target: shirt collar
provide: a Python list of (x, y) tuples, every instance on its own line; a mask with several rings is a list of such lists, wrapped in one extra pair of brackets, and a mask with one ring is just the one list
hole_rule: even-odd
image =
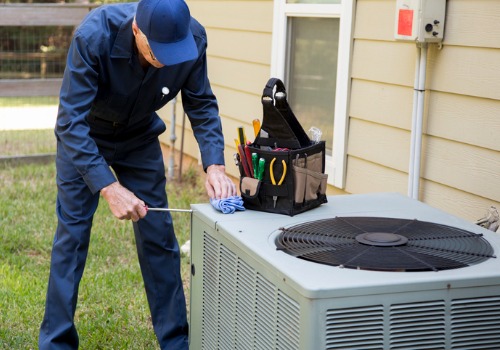
[(133, 13), (123, 21), (120, 27), (113, 46), (111, 53), (111, 58), (131, 58), (133, 51), (133, 42), (134, 36), (132, 30), (132, 24), (134, 16)]

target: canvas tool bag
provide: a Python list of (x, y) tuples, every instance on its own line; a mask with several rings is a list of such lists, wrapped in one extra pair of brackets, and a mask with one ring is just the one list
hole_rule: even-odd
[[(312, 142), (298, 121), (287, 102), (285, 86), (281, 80), (276, 78), (270, 78), (264, 89), (262, 97), (263, 115), (261, 127), (253, 143), (249, 144), (247, 154), (256, 153), (259, 160), (263, 159), (265, 164), (261, 180), (256, 173), (248, 175), (243, 166), (244, 159), (240, 159), (240, 191), (246, 209), (283, 214), (291, 216), (314, 208), (326, 202), (327, 173), (325, 175), (325, 141)], [(270, 167), (272, 163), (274, 177), (276, 184), (272, 184)], [(247, 163), (252, 163), (251, 159), (247, 159)], [(286, 172), (283, 178), (283, 171), (286, 167)], [(282, 184), (278, 184), (282, 178)]]

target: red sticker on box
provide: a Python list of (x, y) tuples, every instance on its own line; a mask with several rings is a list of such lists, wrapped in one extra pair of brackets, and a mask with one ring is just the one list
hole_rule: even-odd
[(411, 36), (412, 34), (413, 20), (413, 10), (409, 10), (401, 9), (399, 10), (398, 25), (398, 32), (397, 30), (398, 35), (407, 36)]

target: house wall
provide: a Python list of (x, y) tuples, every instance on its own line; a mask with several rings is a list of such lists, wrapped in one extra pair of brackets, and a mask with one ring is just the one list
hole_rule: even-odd
[[(209, 76), (213, 90), (218, 99), (223, 130), (225, 138), (225, 151), (226, 171), (235, 178), (239, 177), (238, 170), (234, 163), (233, 155), (236, 151), (234, 140), (237, 136), (236, 131), (238, 126), (244, 126), (248, 140), (253, 138), (252, 120), (256, 118), (262, 118), (261, 95), (266, 82), (270, 76), (273, 5), (272, 0), (258, 1), (253, 0), (241, 1), (227, 1), (187, 0), (192, 16), (198, 20), (205, 28), (208, 36), (208, 47), (207, 51)], [(186, 128), (184, 148), (187, 154), (194, 157), (199, 157), (198, 147), (195, 141), (190, 128)], [(179, 102), (177, 110), (176, 133), (180, 142), (182, 113)], [(161, 111), (162, 117), (169, 123), (172, 108), (168, 106)], [(162, 135), (162, 142), (169, 143), (169, 134)]]
[[(420, 199), (429, 204), (469, 220), (475, 220), (483, 216), (491, 204), (500, 209), (500, 97), (500, 2), (487, 0), (448, 0), (444, 43), (441, 49), (432, 44), (428, 56)], [(408, 192), (408, 177), (414, 80), (417, 49), (414, 43), (394, 41), (395, 0), (357, 0), (356, 5), (349, 114), (346, 185), (344, 189), (330, 187), (328, 193)], [(270, 73), (273, 0), (226, 1), (188, 0), (192, 15), (206, 27), (209, 39), (208, 49), (209, 73), (213, 88), (218, 98), (226, 142), (226, 167), (229, 174), (239, 177), (232, 158), (237, 126), (245, 126), (248, 138), (252, 136), (251, 120), (262, 116), (260, 96)], [(197, 145), (187, 127), (184, 151), (194, 157), (198, 156)], [(181, 110), (179, 105), (176, 125), (177, 135), (181, 135)], [(161, 111), (168, 124), (171, 109), (167, 108)], [(167, 133), (162, 140), (169, 143)]]
[[(500, 2), (484, 0), (447, 0), (445, 35), (442, 49), (432, 44), (428, 52), (423, 138), (420, 200), (469, 220), (475, 220), (483, 216), (491, 204), (500, 209), (500, 97), (500, 40)], [(413, 89), (417, 51), (415, 44), (393, 40), (394, 30), (395, 0), (358, 0), (356, 8), (348, 146), (346, 191), (353, 193), (392, 191), (407, 194), (413, 98)]]

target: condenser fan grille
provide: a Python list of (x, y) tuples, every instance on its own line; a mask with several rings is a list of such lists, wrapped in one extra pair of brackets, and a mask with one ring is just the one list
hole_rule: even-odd
[(460, 268), (479, 263), (495, 256), (492, 246), (480, 235), (457, 228), (435, 223), (416, 220), (376, 217), (336, 217), (333, 218), (308, 222), (281, 229), (276, 241), (278, 249), (297, 257), (318, 263), (355, 269), (383, 271), (435, 271)]

